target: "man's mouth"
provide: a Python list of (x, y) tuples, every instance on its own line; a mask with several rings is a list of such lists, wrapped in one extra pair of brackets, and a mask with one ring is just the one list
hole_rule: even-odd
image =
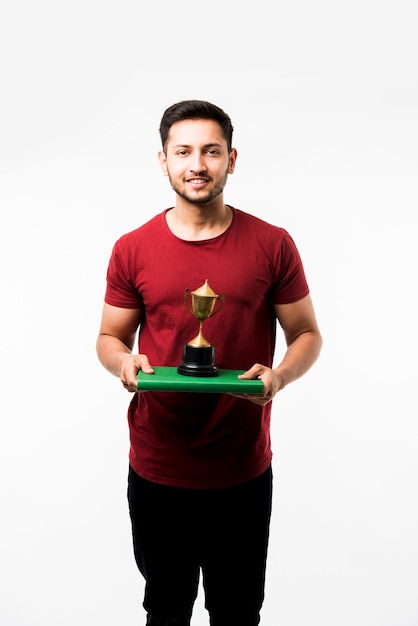
[(188, 179), (188, 181), (187, 182), (195, 186), (197, 186), (205, 184), (208, 182), (207, 179), (199, 178), (191, 178), (193, 179)]

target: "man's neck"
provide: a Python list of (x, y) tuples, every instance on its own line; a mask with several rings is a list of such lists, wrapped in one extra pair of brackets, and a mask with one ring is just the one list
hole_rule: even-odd
[(175, 207), (166, 213), (166, 219), (168, 227), (175, 236), (188, 241), (201, 241), (217, 237), (227, 230), (231, 223), (233, 218), (232, 209), (227, 205), (218, 202), (199, 205), (197, 204), (189, 204), (177, 203)]

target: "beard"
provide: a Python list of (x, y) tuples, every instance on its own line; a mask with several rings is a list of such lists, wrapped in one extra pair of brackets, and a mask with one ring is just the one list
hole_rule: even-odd
[(174, 192), (183, 199), (193, 204), (205, 204), (210, 202), (222, 193), (227, 182), (228, 172), (225, 172), (223, 177), (213, 188), (206, 192), (198, 191), (200, 190), (192, 191), (193, 190), (188, 191), (181, 189), (173, 180), (169, 172), (168, 171), (168, 176), (170, 184)]

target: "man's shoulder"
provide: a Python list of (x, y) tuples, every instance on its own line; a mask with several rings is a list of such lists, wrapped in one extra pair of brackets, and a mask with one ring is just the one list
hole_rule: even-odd
[(252, 213), (246, 212), (240, 209), (233, 207), (237, 222), (247, 228), (255, 229), (256, 231), (260, 231), (269, 232), (276, 235), (280, 234), (283, 235), (287, 233), (287, 232), (284, 228), (262, 218)]
[(164, 217), (166, 210), (154, 216), (138, 227), (125, 233), (120, 236), (117, 243), (120, 245), (129, 245), (142, 239), (147, 240), (151, 237), (154, 237), (159, 235), (164, 227)]

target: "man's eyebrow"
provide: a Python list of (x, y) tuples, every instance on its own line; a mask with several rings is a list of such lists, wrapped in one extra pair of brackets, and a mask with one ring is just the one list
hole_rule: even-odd
[[(217, 147), (219, 148), (222, 147), (222, 144), (216, 142), (212, 142), (202, 146), (202, 148), (206, 148)], [(191, 148), (192, 146), (188, 144), (184, 144), (180, 143), (174, 145), (173, 148)]]

